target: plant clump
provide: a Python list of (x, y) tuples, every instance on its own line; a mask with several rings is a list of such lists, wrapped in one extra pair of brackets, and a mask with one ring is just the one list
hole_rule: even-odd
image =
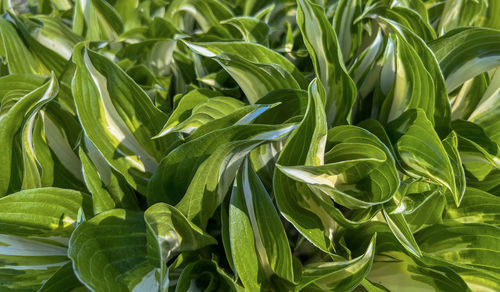
[(500, 1), (492, 0), (281, 0), (270, 1), (216, 0), (25, 0), (1, 2), (0, 31), (0, 291), (184, 292), (197, 291), (500, 291)]

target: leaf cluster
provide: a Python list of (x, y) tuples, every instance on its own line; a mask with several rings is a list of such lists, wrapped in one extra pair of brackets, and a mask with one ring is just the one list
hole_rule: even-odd
[(1, 1), (0, 32), (0, 291), (159, 291), (500, 291), (500, 1), (492, 0), (170, 0), (30, 0), (26, 1)]

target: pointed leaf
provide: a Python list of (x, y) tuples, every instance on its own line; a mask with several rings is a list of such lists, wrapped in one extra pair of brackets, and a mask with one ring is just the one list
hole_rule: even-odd
[(197, 45), (187, 44), (196, 53), (206, 57), (212, 58), (220, 64), (233, 78), (238, 84), (245, 94), (249, 102), (252, 104), (273, 90), (284, 89), (300, 89), (300, 86), (292, 75), (286, 69), (279, 65), (274, 63), (269, 64), (252, 62), (238, 54), (230, 53), (225, 51), (218, 54)]
[(218, 55), (223, 53), (227, 53), (237, 55), (251, 62), (270, 65), (271, 64), (276, 64), (283, 68), (293, 76), (302, 89), (307, 86), (307, 81), (303, 75), (295, 65), (286, 58), (274, 51), (264, 46), (257, 44), (246, 42), (233, 41), (231, 42), (208, 42), (204, 43), (196, 42), (185, 42), (192, 50), (207, 57), (213, 57), (213, 55)]
[(396, 135), (401, 135), (397, 142), (397, 148), (399, 155), (406, 166), (406, 170), (413, 175), (426, 177), (441, 185), (445, 186), (451, 193), (456, 205), (460, 204), (461, 192), (457, 187), (455, 180), (455, 174), (451, 163), (447, 153), (437, 134), (434, 130), (430, 121), (428, 120), (424, 111), (419, 109), (415, 110), (407, 111), (401, 118), (393, 122), (391, 127)]
[(76, 72), (72, 82), (72, 89), (78, 111), (78, 115), (86, 135), (99, 150), (110, 165), (122, 174), (128, 183), (142, 191), (148, 179), (157, 166), (157, 160), (160, 155), (161, 143), (150, 139), (159, 129), (165, 120), (165, 115), (155, 108), (144, 91), (127, 75), (108, 59), (84, 47), (84, 42), (76, 47), (73, 59), (76, 65)]
[(0, 157), (0, 195), (5, 195), (9, 187), (11, 178), (11, 164), (13, 144), (15, 135), (25, 120), (29, 119), (31, 115), (35, 113), (45, 104), (57, 95), (59, 88), (58, 83), (53, 75), (51, 79), (41, 86), (27, 94), (23, 96), (12, 106), (8, 112), (4, 113), (0, 116), (0, 150), (3, 154)]
[(297, 21), (315, 68), (316, 75), (325, 87), (326, 93), (326, 104), (325, 108), (328, 125), (335, 125), (344, 124), (350, 119), (351, 107), (353, 106), (357, 92), (356, 87), (354, 83), (347, 73), (343, 63), (342, 53), (338, 43), (336, 33), (326, 17), (324, 9), (308, 0), (298, 0)]
[[(286, 235), (277, 212), (263, 184), (249, 165), (247, 158), (241, 168), (234, 185), (230, 203), (229, 216), (230, 224), (229, 228), (231, 247), (235, 267), (246, 288), (258, 287), (262, 284), (259, 275), (269, 277), (274, 274), (293, 283), (292, 256)], [(251, 258), (258, 259), (257, 263), (252, 266), (247, 263), (255, 260)], [(240, 256), (246, 253), (246, 257)]]
[(429, 44), (430, 47), (434, 52), (439, 62), (441, 69), (446, 81), (446, 87), (449, 93), (453, 91), (466, 81), (483, 72), (485, 72), (500, 65), (498, 56), (500, 52), (498, 44), (500, 43), (500, 33), (494, 30), (483, 28), (460, 28), (451, 31), (439, 38)]
[[(296, 227), (300, 233), (320, 249), (328, 252), (331, 247), (332, 234), (336, 224), (330, 217), (326, 210), (314, 200), (315, 195), (305, 184), (297, 182), (289, 177), (276, 167), (274, 174), (273, 188), (276, 201), (281, 214)], [(309, 100), (306, 113), (300, 124), (292, 133), (280, 155), (277, 164), (284, 166), (307, 165), (320, 165), (322, 161), (327, 131), (326, 116), (323, 108), (324, 92), (320, 82), (316, 78), (309, 87)]]
[(71, 291), (75, 289), (84, 289), (83, 285), (77, 278), (73, 270), (72, 263), (68, 262), (57, 270), (43, 285), (38, 291), (39, 292), (62, 291)]

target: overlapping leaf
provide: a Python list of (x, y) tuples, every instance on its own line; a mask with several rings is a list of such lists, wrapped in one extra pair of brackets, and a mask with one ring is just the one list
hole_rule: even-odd
[(246, 159), (236, 179), (231, 198), (229, 210), (229, 229), (232, 257), (236, 270), (244, 285), (248, 289), (264, 289), (271, 276), (274, 274), (290, 282), (294, 282), (292, 261), (292, 257), (286, 234), (275, 208), (264, 186), (252, 169)]
[(1, 2), (0, 37), (0, 291), (384, 291), (498, 291), (500, 286), (499, 246), (500, 144), (499, 3), (491, 0), (272, 1), (162, 0), (34, 0)]
[(302, 33), (314, 66), (316, 74), (325, 87), (326, 93), (326, 99), (322, 102), (326, 103), (326, 112), (328, 124), (333, 124), (337, 125), (346, 123), (350, 119), (351, 108), (354, 103), (357, 91), (354, 83), (347, 73), (344, 66), (341, 50), (339, 46), (336, 34), (334, 30), (326, 17), (322, 8), (308, 0), (298, 1), (297, 21)]
[(1, 260), (0, 269), (0, 280), (4, 288), (14, 290), (36, 290), (60, 268), (69, 262), (67, 255), (68, 241), (75, 227), (79, 210), (85, 210), (87, 215), (90, 210), (90, 198), (86, 195), (76, 191), (53, 188), (41, 188), (14, 193), (0, 200), (0, 256)]
[(75, 48), (74, 61), (76, 65), (76, 71), (72, 84), (72, 89), (80, 120), (87, 136), (110, 164), (122, 174), (131, 185), (143, 190), (147, 179), (157, 167), (160, 150), (160, 143), (155, 142), (150, 139), (153, 135), (159, 132), (159, 128), (165, 119), (165, 115), (154, 107), (144, 91), (127, 75), (109, 60), (102, 56), (89, 50), (82, 44)]

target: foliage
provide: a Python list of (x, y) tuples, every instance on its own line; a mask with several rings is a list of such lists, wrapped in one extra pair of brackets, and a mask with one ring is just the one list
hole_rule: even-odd
[(495, 0), (245, 0), (38, 0), (20, 1), (2, 0), (0, 24), (0, 291), (353, 291), (500, 291), (500, 2)]

